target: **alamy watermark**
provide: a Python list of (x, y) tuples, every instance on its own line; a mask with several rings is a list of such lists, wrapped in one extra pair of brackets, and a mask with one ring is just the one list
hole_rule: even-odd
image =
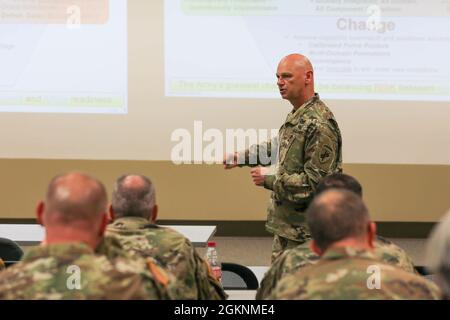
[(69, 275), (66, 281), (66, 286), (68, 290), (81, 290), (81, 269), (79, 266), (75, 265), (71, 265), (67, 267), (66, 272)]
[(370, 274), (366, 282), (367, 287), (369, 290), (380, 289), (381, 289), (381, 270), (379, 266), (377, 265), (369, 265), (367, 269), (367, 273)]
[(70, 5), (72, 6), (68, 6), (66, 12), (67, 14), (66, 27), (70, 29), (79, 29), (81, 25), (81, 9), (79, 6), (75, 5)]
[[(205, 129), (203, 121), (194, 121), (192, 130), (185, 128), (179, 128), (174, 130), (171, 135), (171, 141), (176, 143), (172, 148), (170, 157), (173, 164), (213, 164), (222, 163), (225, 154), (233, 154), (237, 152), (271, 140), (275, 141), (278, 134), (278, 129), (257, 129), (253, 128), (247, 129), (230, 129), (220, 130), (216, 128), (211, 128)], [(240, 156), (237, 160), (237, 164), (254, 164), (269, 165), (276, 164), (278, 148), (277, 143), (271, 143), (269, 150), (266, 148), (261, 148), (250, 153), (248, 159)]]

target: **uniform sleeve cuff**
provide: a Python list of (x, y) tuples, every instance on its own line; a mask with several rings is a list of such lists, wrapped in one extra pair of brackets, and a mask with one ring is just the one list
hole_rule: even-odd
[(275, 175), (268, 175), (265, 177), (264, 184), (264, 188), (268, 189), (269, 190), (273, 190), (273, 186), (275, 179)]

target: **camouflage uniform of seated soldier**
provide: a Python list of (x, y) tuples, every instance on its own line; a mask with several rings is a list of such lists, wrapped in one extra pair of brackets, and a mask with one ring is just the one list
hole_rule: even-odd
[[(272, 291), (283, 277), (293, 273), (302, 268), (311, 264), (315, 264), (319, 260), (319, 256), (312, 251), (310, 247), (311, 243), (308, 242), (285, 252), (273, 263), (268, 271), (265, 275), (262, 281), (256, 297), (258, 299), (263, 299), (270, 295)], [(374, 252), (376, 259), (401, 268), (406, 271), (416, 273), (412, 259), (408, 255), (404, 250), (390, 241), (378, 235), (374, 243), (375, 247)], [(362, 197), (362, 187), (356, 179), (346, 174), (337, 173), (327, 176), (318, 184), (316, 194), (317, 195), (331, 188), (340, 189), (345, 189), (353, 192)]]
[(171, 292), (179, 299), (212, 300), (220, 300), (225, 299), (226, 295), (220, 283), (212, 274), (208, 265), (198, 254), (188, 239), (173, 229), (161, 227), (155, 224), (158, 209), (155, 198), (155, 191), (152, 183), (147, 177), (138, 175), (126, 175), (119, 178), (114, 186), (110, 211), (111, 218), (114, 220), (107, 228), (105, 243), (103, 247), (103, 252), (111, 254), (111, 246), (117, 247), (117, 239), (122, 248), (129, 254), (145, 258), (152, 257), (175, 276), (176, 281), (169, 284)]
[(316, 299), (325, 299), (330, 300), (339, 299), (350, 300), (363, 299), (367, 300), (378, 299), (386, 300), (391, 299), (407, 299), (433, 300), (442, 298), (442, 294), (435, 284), (418, 275), (378, 260), (373, 253), (376, 226), (370, 219), (368, 211), (361, 198), (354, 193), (347, 190), (330, 189), (322, 193), (314, 199), (306, 213), (307, 221), (312, 234), (311, 248), (320, 258), (317, 263), (303, 268), (294, 273), (283, 278), (268, 297), (270, 299), (297, 299), (301, 300)]
[(29, 249), (21, 261), (0, 273), (0, 299), (103, 299), (170, 299), (167, 287), (167, 278), (156, 267), (144, 271), (138, 263), (121, 259), (111, 261), (105, 256), (95, 254), (94, 249), (102, 239), (108, 219), (106, 191), (100, 182), (83, 174), (73, 173), (56, 177), (50, 182), (45, 203), (41, 201), (37, 208), (37, 219), (45, 228), (45, 238), (42, 245)]

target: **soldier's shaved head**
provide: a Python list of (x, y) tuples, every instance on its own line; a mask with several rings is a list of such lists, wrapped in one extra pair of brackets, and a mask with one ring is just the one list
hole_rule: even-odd
[(111, 204), (115, 217), (142, 217), (148, 219), (150, 219), (156, 205), (155, 193), (155, 189), (150, 179), (142, 175), (124, 175), (119, 177), (114, 185), (112, 196), (112, 202)]
[(306, 216), (312, 237), (319, 248), (324, 251), (335, 242), (350, 238), (357, 239), (364, 239), (368, 231), (368, 226), (370, 222), (370, 217), (367, 208), (360, 197), (353, 192), (347, 190), (337, 189), (330, 189), (316, 196), (306, 212)]
[(106, 191), (102, 183), (94, 178), (82, 173), (75, 172), (57, 176), (52, 179), (48, 187), (45, 201), (39, 202), (36, 210), (38, 222), (45, 227), (45, 238), (42, 244), (69, 243), (83, 243), (88, 245), (94, 249), (98, 244), (102, 238), (108, 221), (107, 214), (107, 196)]
[(90, 221), (98, 219), (101, 215), (105, 213), (107, 208), (107, 196), (106, 191), (102, 183), (94, 178), (82, 173), (70, 173), (54, 177), (49, 184), (46, 196), (45, 207), (45, 213), (47, 221), (56, 221), (59, 223), (68, 224), (82, 220)]
[(285, 57), (279, 62), (276, 75), (278, 80), (277, 82), (282, 98), (288, 100), (293, 105), (294, 109), (298, 108), (314, 96), (314, 78), (313, 67), (310, 61), (305, 55), (297, 54), (291, 54)]
[(284, 57), (280, 62), (280, 64), (283, 63), (291, 64), (305, 72), (312, 71), (313, 71), (313, 67), (312, 64), (308, 58), (302, 54), (294, 53), (295, 54), (290, 54)]
[(363, 193), (361, 184), (353, 177), (349, 175), (341, 173), (334, 173), (323, 178), (319, 183), (316, 188), (316, 196), (327, 190), (332, 189), (343, 189), (351, 191), (362, 197)]

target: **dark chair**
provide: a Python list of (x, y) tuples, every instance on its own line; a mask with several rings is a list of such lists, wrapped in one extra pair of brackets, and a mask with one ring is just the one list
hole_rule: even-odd
[(250, 269), (245, 266), (233, 263), (222, 263), (222, 284), (225, 290), (257, 290), (259, 286), (258, 280), (254, 273)]
[(414, 266), (415, 269), (420, 275), (425, 276), (431, 275), (430, 273), (425, 266)]
[(420, 275), (433, 282), (435, 282), (435, 275), (428, 270), (428, 268), (424, 266), (416, 266), (414, 267), (416, 271), (417, 273), (418, 271), (419, 275)]
[(0, 238), (0, 257), (4, 262), (6, 266), (7, 267), (16, 262), (20, 261), (23, 255), (23, 251), (22, 250), (18, 245), (18, 244), (11, 240), (3, 238)]

